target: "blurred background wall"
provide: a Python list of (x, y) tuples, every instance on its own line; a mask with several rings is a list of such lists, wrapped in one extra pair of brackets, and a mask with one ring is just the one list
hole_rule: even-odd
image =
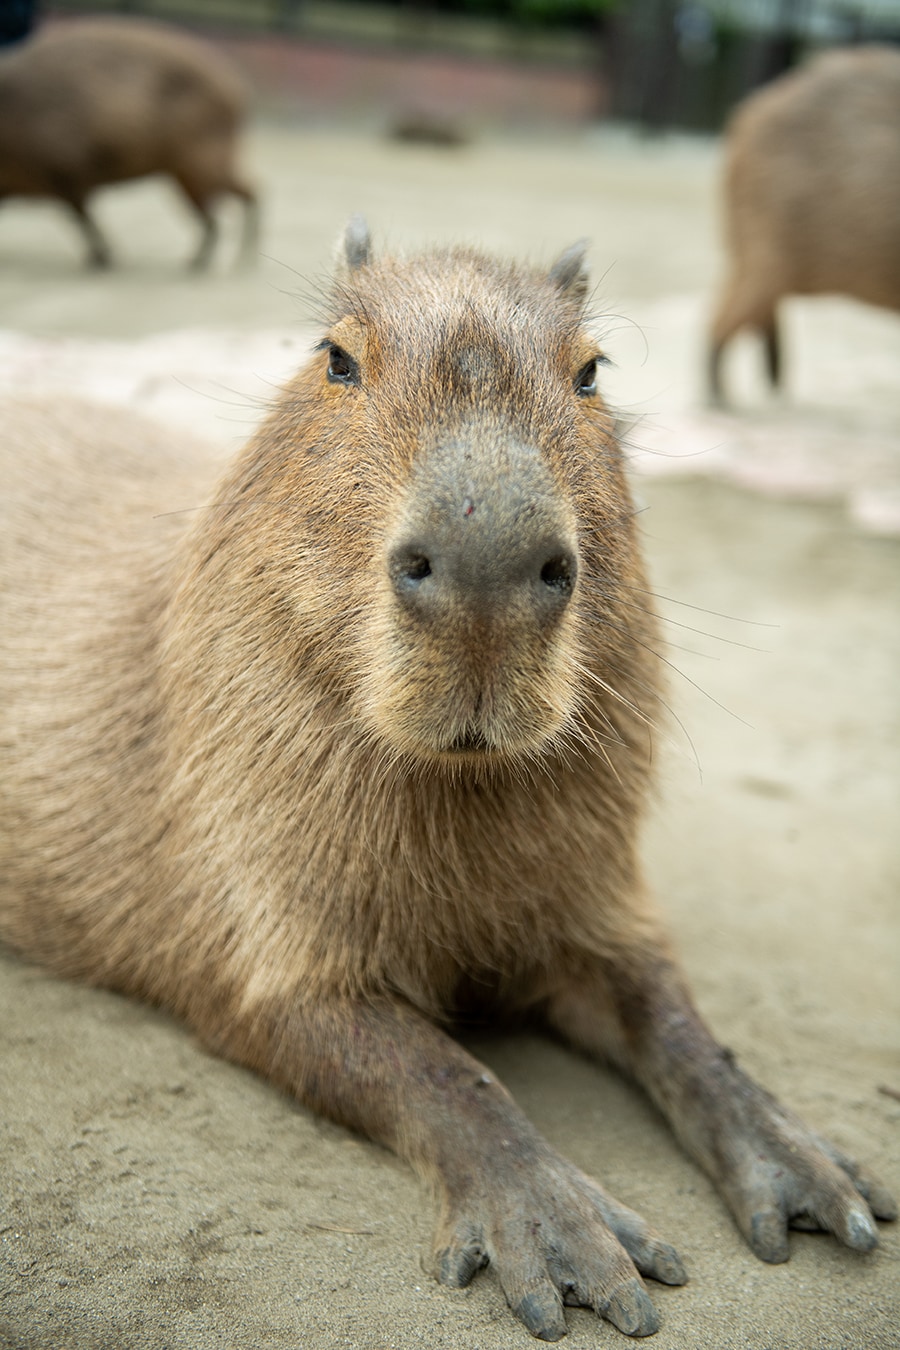
[(101, 11), (138, 14), (174, 21), (213, 34), (234, 50), (255, 83), (261, 105), (325, 119), (377, 114), (406, 118), (412, 135), (415, 117), (448, 127), (462, 118), (513, 127), (549, 122), (577, 124), (607, 116), (634, 122), (650, 130), (672, 127), (700, 131), (720, 130), (730, 108), (749, 91), (821, 46), (873, 40), (900, 42), (900, 0), (393, 0), (92, 0), (2, 0), (11, 20), (31, 8), (40, 20)]

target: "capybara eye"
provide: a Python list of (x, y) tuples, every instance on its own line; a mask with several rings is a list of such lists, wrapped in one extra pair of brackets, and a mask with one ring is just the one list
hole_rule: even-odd
[(349, 354), (333, 343), (329, 348), (329, 362), (327, 376), (330, 382), (348, 385), (359, 383), (359, 372), (357, 363)]
[(580, 396), (585, 398), (594, 396), (597, 391), (597, 371), (598, 361), (594, 357), (581, 370), (575, 380), (574, 385), (576, 393)]

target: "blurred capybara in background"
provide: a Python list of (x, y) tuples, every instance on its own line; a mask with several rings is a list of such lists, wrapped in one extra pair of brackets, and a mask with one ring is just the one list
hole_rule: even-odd
[(724, 345), (743, 326), (758, 330), (764, 339), (767, 369), (773, 385), (779, 382), (782, 363), (776, 316), (778, 302), (788, 295), (841, 294), (879, 306), (900, 310), (900, 50), (872, 45), (828, 52), (750, 96), (737, 111), (727, 131), (724, 198), (728, 277), (712, 324), (709, 370), (710, 391), (716, 400), (722, 398), (721, 361)]
[(756, 1085), (701, 1022), (642, 878), (638, 839), (660, 712), (660, 647), (621, 450), (598, 386), (602, 355), (583, 317), (589, 286), (579, 245), (546, 268), (515, 266), (459, 249), (378, 261), (359, 221), (346, 234), (343, 266), (316, 355), (287, 386), (266, 423), (229, 466), (130, 415), (76, 405), (10, 403), (0, 413), (0, 751), (0, 936), (57, 971), (142, 996), (182, 1014), (215, 1050), (264, 1073), (307, 1104), (395, 1148), (435, 1187), (440, 1208), (430, 1264), (441, 1282), (459, 1287), (490, 1261), (512, 1309), (534, 1334), (551, 1341), (565, 1334), (564, 1304), (585, 1305), (633, 1336), (655, 1331), (658, 1319), (640, 1275), (679, 1285), (686, 1277), (676, 1250), (542, 1138), (498, 1080), (448, 1033), (455, 1021), (502, 1016), (540, 1021), (588, 1053), (613, 1059), (646, 1089), (691, 1154), (714, 1180), (757, 1256), (786, 1261), (790, 1222), (822, 1227), (859, 1252), (877, 1244), (875, 1216), (894, 1214), (886, 1191)]
[(256, 194), (236, 173), (237, 138), (246, 113), (246, 90), (229, 61), (209, 44), (173, 29), (132, 19), (97, 19), (77, 20), (44, 30), (33, 39), (0, 55), (0, 196), (52, 197), (64, 202), (73, 212), (87, 238), (90, 264), (103, 267), (111, 262), (108, 247), (86, 204), (96, 188), (154, 174), (167, 175), (177, 183), (203, 223), (203, 236), (191, 264), (198, 269), (208, 264), (218, 232), (212, 206), (223, 194), (235, 194), (245, 206), (243, 252), (251, 252), (258, 227)]

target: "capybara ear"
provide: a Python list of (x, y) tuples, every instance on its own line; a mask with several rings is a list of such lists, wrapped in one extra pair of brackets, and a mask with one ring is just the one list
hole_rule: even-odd
[(589, 244), (588, 239), (580, 239), (564, 251), (550, 269), (549, 278), (566, 297), (580, 303), (584, 301), (588, 293), (589, 277), (585, 257)]
[(339, 251), (341, 261), (352, 271), (371, 262), (371, 237), (366, 219), (357, 212), (348, 221), (341, 239)]

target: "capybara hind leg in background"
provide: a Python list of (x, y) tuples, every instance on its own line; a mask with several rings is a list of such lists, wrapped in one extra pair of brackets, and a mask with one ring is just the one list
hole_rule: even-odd
[(660, 649), (615, 425), (598, 389), (599, 350), (583, 319), (588, 282), (578, 245), (545, 271), (492, 261), (465, 249), (378, 260), (359, 220), (351, 222), (321, 344), (249, 444), (228, 466), (133, 417), (78, 405), (9, 405), (3, 414), (1, 736), (3, 749), (0, 934), (23, 954), (60, 972), (129, 992), (176, 1011), (218, 1052), (258, 1070), (311, 1107), (392, 1147), (432, 1184), (439, 1204), (431, 1264), (437, 1279), (458, 1287), (490, 1262), (516, 1317), (544, 1340), (565, 1334), (565, 1304), (585, 1305), (629, 1335), (651, 1334), (659, 1322), (643, 1278), (679, 1285), (686, 1277), (676, 1248), (544, 1141), (493, 1074), (452, 1037), (460, 1013), (535, 1018), (588, 1053), (610, 1059), (641, 1084), (719, 1191), (758, 1256), (784, 1261), (790, 1223), (819, 1226), (860, 1252), (877, 1244), (876, 1218), (895, 1213), (885, 1190), (756, 1086), (715, 1041), (696, 1011), (640, 876), (639, 835), (660, 708)]
[(196, 163), (186, 159), (173, 170), (173, 177), (200, 220), (202, 232), (197, 250), (189, 264), (192, 270), (203, 271), (209, 266), (219, 234), (219, 226), (213, 207), (223, 195), (230, 194), (242, 201), (244, 212), (240, 257), (245, 261), (251, 260), (257, 248), (259, 227), (258, 204), (255, 193), (232, 172), (227, 161), (231, 156), (225, 153), (220, 172), (211, 173), (209, 162)]
[(775, 316), (778, 303), (790, 295), (842, 294), (873, 305), (900, 311), (900, 50), (873, 45), (828, 52), (750, 95), (739, 107), (727, 129), (725, 145), (724, 214), (728, 276), (712, 322), (708, 366), (709, 391), (716, 402), (723, 399), (721, 368), (726, 344), (742, 329), (759, 332), (764, 339), (767, 374), (774, 386), (781, 380), (781, 361)]

